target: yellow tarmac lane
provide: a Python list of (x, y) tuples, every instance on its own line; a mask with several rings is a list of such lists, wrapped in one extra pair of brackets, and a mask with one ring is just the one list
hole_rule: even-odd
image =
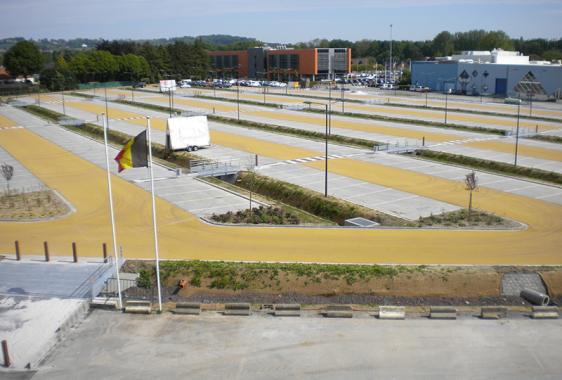
[[(447, 135), (436, 134), (419, 132), (386, 127), (373, 126), (359, 123), (348, 123), (332, 120), (332, 126), (347, 129), (366, 131), (377, 133), (388, 133), (388, 129), (405, 133), (399, 137), (415, 138), (420, 140), (424, 137), (429, 140), (439, 139), (439, 142), (451, 141), (451, 136)], [(518, 150), (518, 155), (545, 159), (562, 162), (562, 152), (548, 149), (525, 146), (520, 144)], [(321, 119), (312, 117), (287, 115), (264, 111), (248, 112), (249, 113), (265, 117), (302, 122), (319, 125), (325, 125), (325, 121)], [(462, 144), (475, 148), (507, 153), (514, 153), (515, 148), (514, 144), (492, 141), (482, 141)], [(101, 115), (106, 112), (106, 108), (89, 103), (77, 102), (67, 103), (67, 106), (79, 109)], [(219, 131), (211, 131), (212, 141), (218, 144), (238, 149), (238, 146), (232, 145), (236, 136), (229, 134), (222, 134), (230, 137), (222, 139), (223, 143), (218, 142)], [(115, 119), (139, 117), (144, 115), (109, 108), (109, 117)], [(151, 121), (151, 127), (164, 131), (166, 130), (166, 121), (152, 118)], [(127, 121), (141, 126), (146, 126), (146, 121), (141, 119), (129, 120)], [(284, 160), (307, 157), (309, 156), (282, 158)]]
[[(562, 243), (562, 206), (483, 188), (475, 196), (475, 207), (524, 222), (531, 227), (522, 231), (451, 231), (314, 229), (215, 227), (198, 222), (194, 216), (164, 201), (157, 198), (158, 229), (161, 257), (169, 259), (189, 259), (401, 263), (542, 264), (560, 264), (562, 260), (560, 247)], [(105, 171), (81, 159), (24, 129), (0, 129), (0, 142), (2, 146), (48, 186), (57, 190), (79, 209), (77, 213), (64, 219), (34, 223), (16, 223), (0, 222), (0, 252), (13, 252), (13, 241), (19, 239), (23, 254), (42, 254), (42, 243), (49, 240), (51, 254), (70, 255), (72, 242), (78, 242), (79, 255), (100, 256), (102, 242), (111, 243), (106, 175)], [(469, 196), (460, 183), (398, 169), (346, 159), (329, 161), (330, 171), (465, 207)], [(153, 257), (150, 194), (113, 175), (113, 186), (118, 240), (124, 247), (126, 257)], [(241, 149), (281, 159), (302, 157), (317, 153), (236, 136), (234, 143)], [(305, 164), (323, 170), (324, 161)], [(231, 139), (231, 135), (218, 137)]]
[(7, 118), (2, 115), (0, 115), (0, 128), (6, 128), (15, 127), (19, 125)]

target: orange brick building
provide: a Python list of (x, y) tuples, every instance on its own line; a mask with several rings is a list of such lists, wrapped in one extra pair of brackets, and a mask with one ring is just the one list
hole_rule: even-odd
[(344, 76), (351, 72), (351, 49), (335, 48), (294, 50), (296, 49), (277, 49), (265, 47), (253, 48), (244, 51), (212, 52), (207, 53), (211, 61), (211, 69), (215, 78), (250, 78), (260, 80), (293, 81), (300, 79), (320, 80), (325, 79), (333, 79)]

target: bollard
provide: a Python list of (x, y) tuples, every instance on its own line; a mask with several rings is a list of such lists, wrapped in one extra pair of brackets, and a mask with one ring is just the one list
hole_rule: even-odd
[(44, 244), (45, 257), (45, 261), (49, 262), (50, 261), (49, 254), (48, 246), (48, 242), (45, 241)]
[(106, 243), (103, 243), (103, 255), (104, 263), (107, 263), (108, 262), (107, 257), (107, 250)]
[(258, 156), (256, 153), (255, 158), (255, 165), (258, 166)]
[(15, 241), (16, 257), (19, 262), (21, 259), (21, 257), (19, 247), (19, 241)]
[(538, 133), (538, 125), (536, 125), (536, 133)]
[(213, 106), (213, 114), (215, 114), (215, 108)]
[(10, 367), (10, 365), (11, 365), (8, 351), (7, 342), (8, 341), (4, 340), (3, 339), (2, 344), (4, 358), (4, 362), (6, 367)]
[(422, 146), (425, 146), (425, 137), (423, 137), (422, 142)]
[(73, 255), (74, 261), (76, 263), (78, 262), (77, 251), (76, 244), (74, 241), (72, 244), (73, 251)]

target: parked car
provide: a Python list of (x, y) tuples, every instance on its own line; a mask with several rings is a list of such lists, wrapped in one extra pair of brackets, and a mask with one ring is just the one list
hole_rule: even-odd
[(443, 93), (445, 94), (449, 94), (449, 95), (453, 93), (453, 90), (452, 89), (448, 89)]
[(232, 84), (228, 82), (224, 83), (223, 82), (220, 86), (220, 88), (231, 88), (232, 86)]
[(140, 82), (138, 83), (134, 85), (133, 84), (133, 88), (145, 88), (146, 86), (147, 85), (143, 82)]
[(416, 86), (410, 86), (409, 89), (409, 91), (411, 91), (415, 92), (416, 90)]
[(191, 88), (191, 85), (186, 83), (184, 83), (180, 85), (180, 88)]
[(281, 82), (279, 84), (280, 87), (287, 87), (287, 83)]

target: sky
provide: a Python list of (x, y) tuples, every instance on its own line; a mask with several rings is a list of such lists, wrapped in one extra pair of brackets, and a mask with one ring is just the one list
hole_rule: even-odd
[(361, 40), (403, 40), (418, 41), (431, 40), (442, 31), (461, 32), (477, 29), (489, 31), (502, 30), (512, 38), (531, 38), (562, 39), (562, 0), (394, 0), (354, 0), (350, 2), (329, 0), (285, 0), (277, 3), (260, 0), (215, 0), (211, 1), (189, 0), (2, 0), (0, 10), (0, 38), (21, 37), (28, 39), (47, 39), (102, 38), (107, 40), (120, 39), (149, 39), (222, 34), (251, 38), (264, 42), (288, 44), (319, 39), (340, 39), (355, 42)]

